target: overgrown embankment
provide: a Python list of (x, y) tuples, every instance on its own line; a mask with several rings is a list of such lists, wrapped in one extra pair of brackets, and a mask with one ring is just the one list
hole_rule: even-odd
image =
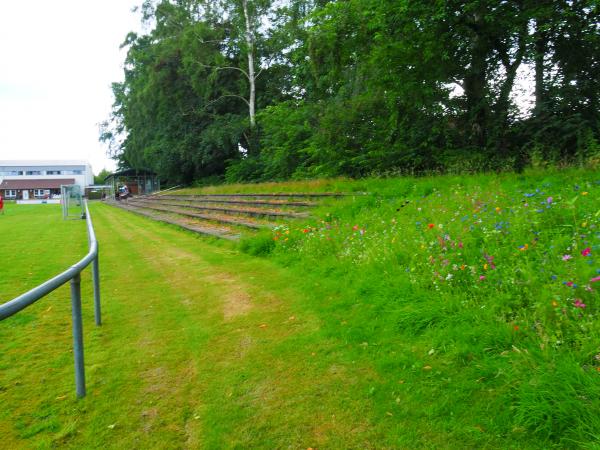
[(355, 358), (372, 362), (380, 380), (371, 391), (381, 421), (389, 414), (426, 419), (432, 429), (452, 429), (452, 434), (466, 438), (500, 436), (514, 442), (558, 443), (569, 446), (597, 441), (600, 437), (600, 321), (600, 174), (592, 171), (575, 170), (562, 172), (534, 172), (521, 175), (490, 175), (331, 182), (326, 188), (370, 193), (330, 204), (316, 220), (281, 227), (241, 244), (248, 253), (263, 254), (320, 283), (324, 293), (313, 305), (324, 321), (324, 333), (345, 342)]

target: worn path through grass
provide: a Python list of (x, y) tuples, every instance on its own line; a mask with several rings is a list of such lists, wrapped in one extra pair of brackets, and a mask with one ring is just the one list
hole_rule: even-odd
[[(321, 333), (319, 318), (306, 307), (298, 278), (266, 261), (241, 255), (228, 244), (205, 241), (189, 233), (101, 204), (92, 205), (92, 213), (101, 249), (101, 272), (104, 326), (93, 328), (89, 274), (84, 275), (84, 324), (88, 396), (79, 402), (73, 398), (69, 311), (66, 288), (27, 310), (24, 316), (11, 318), (0, 325), (3, 350), (0, 354), (1, 448), (51, 448), (59, 445), (69, 448), (246, 448), (369, 447), (386, 441), (370, 423), (370, 397), (354, 395), (376, 376), (368, 365), (339, 358), (340, 344)], [(65, 260), (80, 257), (85, 237), (82, 223), (80, 229), (70, 231), (72, 242), (64, 244), (62, 255), (43, 267), (52, 274), (64, 269)], [(31, 268), (25, 262), (36, 259), (36, 254), (27, 252), (26, 236), (13, 229), (13, 239), (23, 239), (20, 257), (25, 265), (11, 268), (10, 275), (17, 279)], [(39, 209), (27, 217), (31, 227), (47, 225), (48, 209)], [(52, 220), (56, 239), (65, 238), (63, 222)], [(14, 288), (4, 285), (7, 297), (20, 294), (23, 283)]]

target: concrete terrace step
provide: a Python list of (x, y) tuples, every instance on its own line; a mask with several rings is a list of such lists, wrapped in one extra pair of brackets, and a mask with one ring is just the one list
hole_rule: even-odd
[[(253, 208), (240, 208), (208, 206), (204, 206), (191, 203), (183, 203), (171, 201), (162, 202), (162, 204), (168, 206), (176, 206), (200, 210), (221, 212), (227, 214), (238, 214), (256, 217), (292, 218), (308, 218), (310, 214), (304, 213), (291, 212), (283, 211), (277, 211), (269, 209)], [(141, 206), (146, 205), (156, 204), (157, 200), (138, 199), (133, 199), (128, 200), (128, 204), (136, 204)]]
[(199, 203), (231, 204), (254, 206), (277, 206), (308, 207), (314, 207), (319, 205), (317, 202), (302, 202), (281, 200), (274, 199), (272, 200), (250, 200), (236, 199), (235, 196), (231, 198), (221, 197), (217, 198), (213, 197), (208, 197), (204, 195), (159, 195), (155, 196), (147, 196), (142, 198), (149, 200), (172, 200), (193, 201)]
[[(342, 197), (347, 196), (350, 194), (342, 193), (333, 193), (329, 192), (319, 193), (292, 193), (288, 192), (286, 193), (233, 193), (227, 194), (223, 193), (207, 194), (182, 194), (180, 195), (193, 196), (198, 196), (210, 198), (238, 198), (242, 197), (261, 198), (312, 198), (335, 197)], [(176, 196), (176, 194), (169, 194), (169, 196)], [(159, 193), (158, 196), (162, 196)]]
[[(330, 193), (250, 193), (177, 195), (172, 193), (135, 197), (120, 202), (110, 201), (116, 206), (161, 222), (169, 223), (197, 233), (232, 240), (239, 239), (243, 227), (255, 230), (274, 227), (273, 223), (266, 223), (267, 219), (303, 219), (311, 217), (305, 209), (318, 206), (327, 198), (339, 198), (357, 194)], [(305, 211), (299, 212), (295, 209), (300, 208)]]
[(245, 220), (240, 220), (235, 217), (224, 215), (215, 215), (194, 213), (187, 210), (177, 208), (173, 208), (150, 204), (145, 202), (131, 202), (131, 204), (136, 206), (140, 203), (144, 204), (143, 208), (157, 211), (161, 211), (180, 215), (198, 219), (205, 221), (210, 221), (237, 226), (241, 226), (254, 229), (270, 228), (274, 225), (265, 223), (244, 221)]
[(200, 234), (230, 240), (238, 240), (241, 236), (238, 234), (234, 234), (231, 229), (222, 227), (210, 226), (201, 226), (198, 224), (193, 222), (175, 218), (165, 215), (158, 214), (151, 212), (145, 208), (136, 207), (132, 205), (119, 202), (110, 202), (115, 206), (123, 209), (149, 218), (156, 221), (172, 224), (184, 229)]

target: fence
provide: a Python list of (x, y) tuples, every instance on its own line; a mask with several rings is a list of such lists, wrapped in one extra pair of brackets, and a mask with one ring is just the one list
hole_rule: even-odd
[(70, 280), (72, 312), (73, 347), (75, 371), (76, 393), (77, 397), (84, 397), (86, 393), (84, 363), (83, 338), (81, 303), (80, 273), (92, 262), (95, 321), (97, 326), (101, 326), (101, 315), (98, 253), (98, 246), (88, 206), (86, 201), (85, 206), (85, 216), (87, 224), (89, 251), (82, 259), (63, 272), (29, 291), (0, 306), (0, 321), (12, 316), (50, 293)]

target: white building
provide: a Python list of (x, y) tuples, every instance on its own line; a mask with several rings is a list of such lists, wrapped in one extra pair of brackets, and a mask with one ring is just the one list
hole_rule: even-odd
[(0, 160), (0, 195), (7, 199), (17, 199), (21, 200), (50, 198), (54, 195), (60, 194), (60, 185), (75, 184), (79, 185), (83, 193), (86, 186), (93, 185), (94, 177), (91, 166), (87, 161), (60, 160)]

